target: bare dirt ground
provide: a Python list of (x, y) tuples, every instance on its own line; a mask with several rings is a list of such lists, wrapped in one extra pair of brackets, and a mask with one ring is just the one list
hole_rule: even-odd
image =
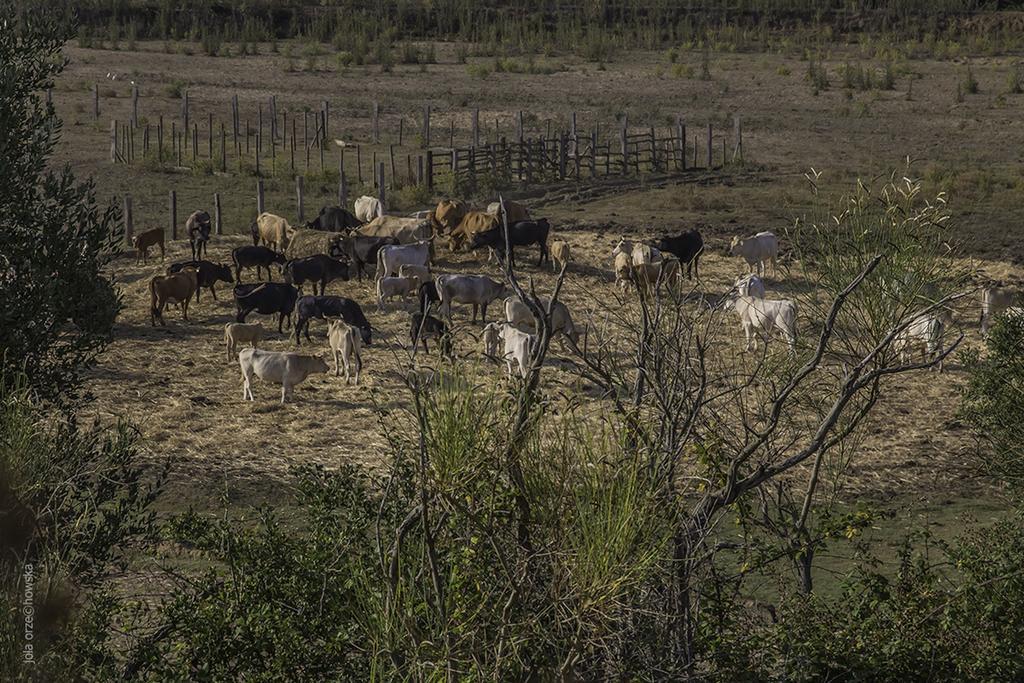
[[(814, 96), (805, 80), (806, 62), (786, 55), (712, 54), (711, 81), (674, 77), (662, 53), (622, 54), (605, 68), (568, 58), (548, 58), (565, 69), (550, 75), (496, 74), (479, 80), (453, 61), (450, 45), (439, 48), (440, 65), (398, 66), (389, 74), (372, 65), (339, 71), (329, 55), (318, 59), (319, 72), (291, 71), (283, 54), (225, 58), (161, 53), (159, 44), (143, 44), (137, 52), (67, 48), (71, 63), (54, 91), (54, 101), (66, 124), (61, 154), (82, 175), (95, 176), (101, 197), (133, 193), (137, 229), (166, 223), (167, 191), (177, 189), (181, 220), (195, 207), (209, 207), (211, 192), (222, 193), (227, 232), (242, 232), (254, 214), (253, 177), (232, 172), (225, 176), (110, 165), (108, 158), (110, 118), (127, 119), (129, 79), (141, 83), (143, 115), (152, 123), (160, 113), (171, 118), (181, 107), (168, 85), (187, 81), (194, 111), (228, 121), (230, 95), (237, 92), (246, 112), (273, 94), (294, 113), (331, 99), (332, 134), (366, 143), (371, 102), (379, 98), (385, 108), (385, 138), (404, 114), (407, 134), (423, 104), (431, 103), (439, 132), (455, 120), (458, 135), (467, 133), (470, 107), (479, 106), (486, 131), (497, 116), (503, 134), (511, 134), (513, 112), (525, 109), (536, 132), (549, 119), (564, 123), (572, 110), (579, 112), (581, 127), (613, 125), (615, 114), (626, 112), (635, 126), (666, 126), (678, 112), (695, 125), (731, 126), (731, 114), (742, 114), (748, 166), (720, 184), (648, 186), (643, 183), (586, 202), (546, 202), (536, 211), (552, 218), (555, 236), (570, 241), (579, 267), (572, 268), (564, 295), (578, 319), (612, 295), (610, 250), (618, 235), (645, 237), (699, 224), (709, 245), (702, 273), (707, 292), (725, 291), (741, 268), (722, 254), (730, 236), (786, 227), (807, 204), (809, 195), (803, 173), (812, 166), (825, 172), (819, 182), (831, 192), (848, 190), (856, 176), (869, 177), (903, 166), (908, 156), (931, 190), (949, 190), (966, 251), (990, 277), (1021, 279), (1024, 183), (1019, 166), (1024, 134), (1020, 95), (1002, 95), (1012, 58), (985, 58), (972, 62), (980, 93), (954, 97), (966, 66), (957, 62), (913, 61), (899, 64), (895, 90), (845, 93), (836, 74), (831, 88)], [(278, 500), (286, 468), (299, 462), (378, 464), (383, 445), (378, 422), (383, 413), (403, 408), (405, 393), (393, 371), (408, 334), (407, 313), (394, 307), (377, 314), (369, 282), (332, 283), (328, 291), (359, 300), (372, 323), (387, 333), (366, 350), (364, 383), (355, 388), (334, 377), (315, 376), (297, 389), (295, 403), (281, 407), (274, 387), (257, 385), (255, 403), (242, 402), (239, 368), (225, 358), (221, 328), (235, 313), (227, 285), (216, 304), (204, 293), (188, 324), (172, 309), (166, 328), (151, 328), (148, 317), (147, 279), (163, 270), (158, 261), (142, 267), (124, 258), (113, 268), (126, 299), (114, 342), (88, 380), (92, 411), (106, 418), (122, 415), (138, 425), (154, 458), (173, 459), (168, 508), (215, 506), (223, 494), (230, 503), (249, 504)], [(922, 373), (900, 380), (884, 397), (855, 468), (850, 499), (964, 498), (985, 494), (989, 487), (966, 466), (972, 443), (955, 419), (956, 389), (965, 378), (955, 360), (944, 375)], [(267, 182), (267, 209), (294, 218), (293, 184), (281, 167)], [(437, 270), (498, 273), (494, 266), (444, 254)], [(307, 183), (307, 208), (330, 202), (336, 189), (326, 181)], [(544, 381), (552, 389), (576, 390), (577, 380), (568, 372), (553, 366)], [(241, 236), (215, 239), (210, 258), (224, 261)], [(458, 351), (470, 355), (480, 349), (469, 326), (461, 326)], [(97, 81), (104, 93), (100, 122), (93, 121), (90, 88)], [(505, 371), (476, 357), (466, 359), (499, 382)], [(314, 344), (301, 348), (325, 351), (324, 324), (313, 322)], [(975, 313), (963, 313), (969, 343), (978, 343)], [(542, 291), (554, 283), (550, 271), (538, 272), (527, 266)], [(187, 242), (171, 245), (168, 261), (188, 259)], [(837, 49), (828, 64), (834, 70), (857, 51)], [(265, 348), (293, 349), (275, 330)], [(784, 294), (795, 283), (784, 279), (769, 288)], [(684, 62), (696, 63), (700, 55), (683, 53)]]

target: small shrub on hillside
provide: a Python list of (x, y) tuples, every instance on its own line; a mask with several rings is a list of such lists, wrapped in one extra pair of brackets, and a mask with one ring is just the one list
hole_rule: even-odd
[(467, 59), (468, 54), (468, 50), (465, 44), (459, 43), (456, 47), (456, 59), (457, 63), (461, 64), (465, 64)]
[(395, 204), (395, 208), (405, 211), (411, 211), (431, 204), (432, 196), (430, 190), (424, 185), (408, 184), (392, 192), (390, 196)]
[(828, 89), (830, 84), (826, 67), (817, 59), (812, 56), (808, 61), (808, 66), (807, 79), (811, 86), (813, 95), (820, 91)]
[(878, 83), (878, 88), (882, 90), (893, 90), (895, 87), (895, 78), (893, 66), (892, 62), (886, 62), (880, 79)]
[(970, 65), (968, 65), (964, 82), (963, 87), (964, 92), (968, 94), (977, 94), (979, 91), (979, 85), (977, 80)]
[(1007, 94), (1021, 94), (1024, 90), (1024, 79), (1022, 79), (1021, 68), (1017, 66), (1014, 66), (1008, 75), (1007, 82)]
[(781, 76), (789, 76), (791, 73), (790, 69), (785, 65), (781, 65), (776, 69), (776, 73)]
[(700, 80), (706, 81), (711, 80), (710, 65), (710, 55), (708, 50), (706, 50), (702, 53), (702, 57), (700, 67)]
[(666, 58), (670, 64), (674, 64), (678, 61), (679, 57), (679, 50), (675, 47), (671, 47), (666, 52)]
[(684, 64), (674, 64), (672, 67), (672, 74), (677, 78), (693, 78), (695, 75), (695, 71), (692, 66)]
[(466, 71), (468, 75), (484, 80), (489, 77), (493, 71), (491, 67), (484, 63), (476, 63), (474, 64), (470, 64), (466, 66)]
[(92, 48), (94, 44), (93, 41), (92, 30), (87, 24), (83, 23), (79, 25), (77, 35), (77, 43), (79, 48)]
[(183, 92), (186, 86), (185, 82), (180, 80), (176, 80), (165, 87), (165, 92), (168, 97), (172, 99), (181, 99), (183, 95)]

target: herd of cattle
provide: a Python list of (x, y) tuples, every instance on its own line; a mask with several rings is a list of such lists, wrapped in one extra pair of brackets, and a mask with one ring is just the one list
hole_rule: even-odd
[[(529, 308), (501, 282), (483, 274), (433, 272), (434, 252), (442, 246), (453, 252), (488, 250), (489, 256), (514, 263), (516, 247), (538, 247), (538, 268), (547, 260), (555, 270), (564, 270), (572, 259), (568, 243), (551, 238), (548, 220), (531, 218), (525, 206), (504, 202), (508, 231), (502, 229), (499, 203), (477, 212), (459, 200), (442, 200), (435, 209), (405, 217), (386, 215), (376, 198), (360, 197), (353, 213), (341, 207), (326, 207), (302, 228), (293, 227), (282, 217), (262, 212), (251, 224), (252, 243), (232, 250), (232, 266), (203, 259), (211, 235), (209, 213), (196, 210), (185, 222), (193, 259), (173, 264), (149, 282), (151, 325), (163, 324), (166, 305), (178, 303), (187, 322), (189, 302), (205, 288), (216, 301), (216, 283), (232, 283), (237, 318), (224, 326), (224, 339), (229, 360), (237, 355), (243, 375), (243, 398), (253, 399), (251, 385), (254, 377), (282, 385), (282, 403), (291, 396), (292, 388), (311, 374), (328, 372), (328, 364), (319, 356), (257, 349), (266, 332), (260, 323), (245, 323), (249, 314), (276, 315), (279, 335), (293, 321), (294, 344), (310, 341), (309, 326), (312, 319), (325, 320), (336, 374), (360, 381), (362, 345), (371, 345), (374, 329), (359, 303), (350, 298), (325, 294), (328, 283), (374, 273), (378, 311), (393, 298), (418, 301), (409, 319), (409, 339), (413, 349), (435, 340), (442, 355), (452, 357), (452, 303), (472, 306), (472, 324), (479, 314), (485, 355), (505, 362), (508, 373), (527, 376), (535, 322)], [(748, 272), (737, 280), (723, 307), (738, 314), (749, 351), (756, 348), (758, 336), (780, 335), (795, 355), (797, 339), (797, 304), (789, 299), (767, 299), (763, 276), (778, 269), (779, 242), (772, 232), (761, 232), (748, 238), (733, 238), (729, 252), (745, 260)], [(699, 277), (698, 265), (705, 246), (700, 232), (693, 230), (647, 243), (620, 240), (611, 253), (616, 284), (623, 289), (635, 288), (642, 294), (680, 277)], [(941, 354), (943, 334), (952, 320), (943, 308), (916, 317), (897, 337), (895, 346), (904, 359), (920, 346), (930, 358)], [(981, 323), (984, 332), (993, 316), (1012, 308), (1013, 296), (1008, 290), (992, 288), (984, 290)], [(579, 334), (566, 305), (557, 301), (552, 310), (552, 332), (576, 346)], [(158, 228), (137, 234), (132, 241), (138, 260), (147, 261), (149, 248), (159, 247), (164, 257), (164, 231)], [(487, 308), (503, 298), (504, 320), (488, 323)], [(242, 273), (255, 268), (257, 283), (242, 283)], [(273, 282), (273, 269), (283, 274), (283, 282)], [(302, 295), (306, 284), (312, 287), (312, 295)]]

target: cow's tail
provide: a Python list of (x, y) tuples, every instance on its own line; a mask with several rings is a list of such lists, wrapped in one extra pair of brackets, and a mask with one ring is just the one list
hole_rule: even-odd
[(157, 278), (155, 277), (151, 279), (149, 286), (151, 297), (151, 317), (155, 318), (160, 316), (160, 313), (158, 309), (158, 298), (156, 290), (156, 286)]

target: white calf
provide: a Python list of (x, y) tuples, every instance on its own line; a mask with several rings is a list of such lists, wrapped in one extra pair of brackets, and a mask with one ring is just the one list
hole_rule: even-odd
[[(925, 357), (930, 360), (940, 356), (943, 352), (943, 338), (946, 326), (949, 321), (949, 316), (934, 312), (921, 314), (915, 317), (906, 328), (899, 333), (894, 341), (894, 348), (899, 352), (901, 363), (909, 363), (912, 359), (913, 352), (915, 347), (924, 347)], [(935, 367), (942, 373), (942, 361), (940, 360)]]
[(359, 329), (339, 319), (330, 321), (328, 327), (328, 340), (333, 353), (335, 365), (335, 376), (340, 376), (341, 365), (344, 365), (346, 384), (350, 381), (350, 360), (354, 360), (355, 370), (355, 384), (358, 385), (362, 365), (361, 356), (361, 337)]
[(409, 277), (417, 279), (417, 289), (423, 283), (431, 280), (431, 275), (429, 266), (410, 264), (404, 264), (399, 267), (398, 277)]
[(730, 247), (730, 254), (742, 256), (751, 271), (762, 276), (766, 274), (767, 267), (770, 263), (773, 274), (777, 271), (778, 241), (773, 233), (765, 231), (748, 238), (733, 237)]
[(535, 336), (521, 331), (510, 325), (502, 325), (501, 336), (504, 343), (503, 356), (506, 363), (507, 373), (511, 377), (513, 373), (513, 359), (518, 364), (520, 376), (525, 379), (530, 365), (531, 351)]
[(571, 251), (569, 245), (565, 241), (559, 240), (555, 240), (549, 246), (549, 253), (551, 257), (552, 267), (556, 272), (567, 266), (571, 259)]
[(986, 334), (993, 318), (1006, 310), (1012, 305), (1015, 298), (1015, 292), (1010, 290), (998, 287), (988, 287), (982, 290), (982, 309), (980, 322), (982, 334)]
[(498, 353), (499, 344), (501, 340), (501, 329), (502, 325), (499, 323), (488, 323), (483, 330), (484, 355), (493, 357), (497, 357)]
[(418, 282), (416, 278), (412, 277), (383, 277), (376, 280), (377, 300), (378, 310), (383, 310), (385, 300), (389, 300), (394, 297), (399, 296), (405, 301), (410, 294), (415, 294), (418, 290)]
[(766, 295), (763, 281), (758, 275), (751, 273), (737, 279), (734, 286), (738, 294), (742, 296), (749, 296), (757, 298), (764, 299)]

